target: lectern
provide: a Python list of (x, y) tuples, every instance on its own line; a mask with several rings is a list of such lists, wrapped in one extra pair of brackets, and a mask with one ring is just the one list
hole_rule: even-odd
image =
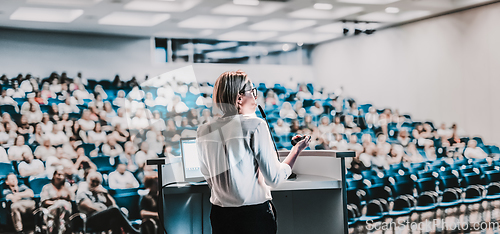
[[(302, 151), (296, 162), (292, 171), (297, 175), (295, 179), (287, 180), (272, 189), (273, 202), (277, 209), (278, 233), (283, 234), (336, 233), (348, 233), (345, 173), (345, 157), (353, 157), (355, 152), (342, 152), (330, 150), (311, 150)], [(179, 180), (183, 178), (182, 161), (148, 160), (148, 164), (158, 164), (162, 188), (162, 198), (159, 205), (164, 207), (159, 217), (164, 220), (164, 227), (168, 234), (211, 234), (210, 215), (211, 205), (209, 201), (210, 195), (210, 189), (206, 183), (183, 183)], [(288, 155), (289, 151), (279, 151), (280, 161)]]

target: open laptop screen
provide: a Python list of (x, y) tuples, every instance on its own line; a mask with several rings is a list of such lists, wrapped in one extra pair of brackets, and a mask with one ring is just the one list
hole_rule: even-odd
[(200, 167), (200, 162), (198, 157), (198, 153), (196, 143), (196, 138), (183, 138), (180, 140), (181, 148), (181, 152), (182, 160), (183, 164), (184, 178), (186, 182), (199, 182), (205, 180), (201, 172)]

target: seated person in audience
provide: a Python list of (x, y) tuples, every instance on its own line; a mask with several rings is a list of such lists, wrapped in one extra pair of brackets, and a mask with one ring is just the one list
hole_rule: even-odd
[(355, 151), (356, 153), (356, 155), (360, 155), (364, 150), (363, 146), (359, 143), (358, 142), (357, 143), (358, 139), (357, 135), (353, 134), (351, 134), (349, 138), (348, 149), (348, 150)]
[(273, 107), (274, 105), (278, 105), (278, 101), (279, 101), (276, 94), (272, 89), (269, 89), (266, 94), (265, 101), (265, 106), (268, 107)]
[(305, 84), (301, 84), (299, 87), (299, 90), (296, 95), (297, 99), (301, 100), (300, 101), (300, 102), (304, 100), (305, 99), (311, 99), (312, 97), (312, 93), (310, 92)]
[(28, 136), (28, 135), (33, 133), (34, 129), (33, 130), (33, 126), (28, 123), (28, 118), (24, 115), (22, 115), (20, 119), (19, 124), (17, 129), (17, 133), (20, 135)]
[(60, 114), (60, 112), (57, 105), (58, 104), (52, 103), (52, 105), (51, 105), (49, 110), (48, 111), (49, 117), (50, 115), (51, 120), (55, 122), (59, 120)]
[(127, 170), (133, 173), (137, 171), (138, 167), (136, 163), (136, 148), (132, 142), (130, 141), (129, 141), (124, 144), (124, 152), (120, 155), (118, 159), (118, 163), (127, 165)]
[(38, 159), (43, 160), (41, 161), (46, 161), (48, 157), (57, 155), (56, 154), (56, 150), (51, 144), (51, 139), (47, 137), (45, 137), (44, 141), (43, 139), (43, 144), (35, 148), (34, 156)]
[(346, 140), (344, 139), (343, 138), (343, 134), (342, 134), (337, 133), (333, 134), (334, 139), (331, 142), (330, 140), (329, 146), (332, 150), (333, 149), (341, 151), (347, 151), (348, 149), (348, 144)]
[(40, 107), (37, 101), (36, 103), (36, 99), (35, 101), (36, 95), (33, 93), (31, 93), (27, 95), (27, 101), (22, 104), (20, 112), (21, 114), (25, 114), (30, 111), (30, 110), (33, 105), (35, 110), (40, 110)]
[(389, 169), (389, 165), (387, 160), (389, 156), (388, 155), (388, 151), (384, 152), (384, 150), (378, 147), (377, 147), (373, 149), (373, 152), (371, 160), (371, 164), (381, 170), (388, 169)]
[(117, 114), (113, 108), (110, 102), (108, 101), (104, 102), (104, 104), (103, 109), (105, 114), (107, 118), (107, 119), (111, 120), (113, 117), (117, 116)]
[(145, 141), (143, 142), (142, 142), (140, 146), (140, 150), (137, 152), (135, 156), (137, 166), (138, 164), (141, 168), (145, 165), (146, 161), (146, 160), (151, 159), (158, 158), (158, 155), (153, 151), (149, 149), (149, 144)]
[(129, 129), (130, 120), (129, 118), (125, 116), (125, 109), (121, 108), (119, 108), (116, 116), (111, 119), (111, 124), (112, 126), (116, 126), (118, 124), (122, 126), (122, 128), (127, 129)]
[(18, 136), (16, 131), (13, 130), (9, 127), (12, 126), (8, 123), (2, 124), (4, 123), (0, 123), (0, 142), (3, 147), (7, 148), (13, 145), (17, 137)]
[(79, 102), (83, 103), (83, 99), (91, 99), (91, 96), (85, 88), (83, 84), (79, 84), (77, 90), (73, 91), (73, 95)]
[(25, 145), (25, 139), (22, 135), (18, 135), (16, 139), (13, 146), (10, 147), (8, 151), (9, 159), (12, 161), (19, 161), (23, 160), (23, 154), (27, 153), (31, 153), (31, 149), (29, 146)]
[(471, 159), (483, 159), (488, 157), (487, 153), (481, 148), (479, 147), (477, 147), (477, 141), (472, 139), (468, 141), (467, 147), (464, 152), (464, 156), (467, 158)]
[(167, 111), (170, 112), (178, 114), (184, 113), (188, 111), (189, 109), (185, 103), (181, 101), (181, 97), (180, 97), (176, 95), (176, 97), (175, 95), (171, 104), (167, 105)]
[(393, 144), (391, 148), (390, 152), (387, 158), (387, 162), (389, 165), (401, 163), (404, 157), (405, 156), (403, 147), (401, 145)]
[(291, 119), (295, 119), (297, 118), (297, 114), (289, 102), (284, 102), (282, 105), (280, 112), (280, 117), (284, 119), (287, 118)]
[(141, 233), (133, 227), (121, 210), (117, 207), (114, 199), (102, 185), (102, 175), (97, 172), (90, 172), (87, 177), (87, 182), (88, 186), (78, 190), (76, 200), (79, 210), (87, 215), (87, 227), (88, 227), (94, 230), (100, 230), (105, 231), (110, 230), (114, 233), (122, 233), (122, 230), (129, 233)]
[(33, 199), (34, 195), (33, 191), (24, 184), (18, 185), (18, 180), (16, 175), (12, 173), (7, 175), (5, 182), (5, 187), (2, 192), (3, 197), (8, 200), (12, 202), (10, 209), (11, 209), (11, 215), (13, 223), (15, 230), (19, 233), (23, 233), (23, 228), (22, 215), (29, 214), (33, 212), (35, 208), (35, 202)]
[(418, 151), (415, 144), (413, 143), (409, 143), (407, 147), (407, 152), (405, 156), (404, 157), (404, 161), (410, 162), (413, 163), (423, 162), (424, 160), (424, 158)]
[(302, 101), (297, 101), (294, 106), (293, 110), (297, 113), (297, 116), (302, 118), (306, 115), (306, 111), (304, 107), (303, 109), (303, 105)]
[(68, 113), (79, 113), (80, 111), (77, 105), (76, 104), (71, 102), (71, 98), (66, 98), (65, 102), (63, 103), (58, 104), (58, 107), (60, 114)]
[(63, 132), (60, 125), (56, 124), (57, 125), (53, 125), (53, 130), (50, 132), (46, 133), (46, 137), (50, 139), (52, 141), (50, 141), (53, 146), (61, 146), (69, 141), (69, 139), (67, 135)]
[(318, 116), (324, 113), (324, 109), (321, 102), (319, 101), (317, 101), (313, 104), (315, 105), (311, 107), (309, 111), (312, 115)]
[(114, 157), (120, 155), (122, 152), (123, 154), (123, 148), (118, 144), (113, 136), (108, 136), (107, 139), (107, 143), (104, 143), (102, 146), (102, 153), (107, 156)]
[(107, 137), (106, 132), (102, 131), (101, 124), (98, 122), (97, 121), (93, 130), (88, 132), (88, 136), (87, 138), (88, 142), (86, 143), (91, 143), (96, 145), (96, 147), (107, 140)]
[(54, 171), (59, 167), (68, 168), (73, 169), (69, 171), (75, 171), (73, 162), (67, 157), (62, 148), (63, 147), (58, 147), (57, 150), (56, 154), (47, 158), (45, 165), (46, 165), (46, 173), (49, 179), (52, 176)]
[(299, 120), (295, 119), (291, 121), (293, 122), (292, 123), (290, 127), (290, 131), (291, 133), (295, 133), (300, 134), (302, 129), (302, 127), (300, 125)]
[(318, 126), (318, 130), (321, 135), (327, 135), (327, 134), (332, 132), (333, 128), (333, 125), (332, 125), (328, 116), (323, 116), (320, 120), (320, 124)]
[(45, 172), (45, 167), (42, 161), (38, 159), (34, 159), (34, 157), (30, 150), (29, 152), (24, 152), (23, 155), (23, 161), (21, 161), (18, 165), (18, 167), (19, 175), (25, 177), (43, 177), (46, 175)]
[(78, 146), (76, 150), (77, 154), (77, 156), (76, 160), (74, 164), (74, 169), (82, 174), (84, 174), (82, 172), (88, 169), (97, 170), (97, 166), (90, 160), (90, 158), (85, 155), (85, 152), (83, 147), (82, 146)]
[(47, 209), (49, 213), (48, 219), (53, 219), (53, 226), (49, 226), (49, 233), (54, 233), (55, 229), (62, 233), (69, 228), (67, 226), (69, 223), (69, 217), (72, 212), (72, 206), (71, 201), (75, 199), (75, 195), (72, 191), (69, 185), (65, 183), (65, 175), (64, 171), (62, 167), (56, 169), (52, 175), (51, 183), (48, 184), (43, 187), (40, 196), (41, 206)]
[(379, 125), (379, 116), (375, 108), (374, 107), (370, 107), (368, 111), (369, 112), (365, 114), (365, 120), (369, 128), (376, 127), (380, 126)]
[(42, 118), (43, 118), (43, 114), (39, 108), (39, 106), (37, 110), (37, 105), (33, 104), (35, 103), (30, 103), (30, 107), (29, 111), (25, 113), (27, 120), (27, 122), (30, 124), (35, 124), (41, 122)]
[(113, 101), (113, 105), (121, 107), (124, 107), (130, 104), (126, 98), (125, 97), (126, 95), (124, 91), (123, 90), (119, 90), (117, 94), (117, 96)]
[(197, 121), (201, 124), (203, 124), (211, 122), (213, 118), (211, 115), (211, 111), (208, 109), (203, 109), (202, 114), (199, 118), (199, 121)]
[[(371, 142), (368, 142), (364, 148), (364, 149), (363, 153), (360, 154), (359, 159), (359, 161), (363, 164), (359, 166), (360, 170), (364, 167), (366, 168), (370, 168), (372, 164), (371, 163), (372, 158), (376, 155), (376, 147), (375, 143)], [(352, 164), (351, 167), (351, 168), (355, 168)], [(353, 160), (353, 162), (356, 162), (356, 160)]]
[(157, 200), (159, 195), (157, 181), (157, 176), (147, 176), (144, 180), (144, 184), (145, 188), (149, 191), (147, 195), (143, 196), (140, 203), (140, 213), (142, 221), (141, 229), (141, 233), (154, 234), (158, 233), (158, 229), (160, 226), (159, 221), (160, 223), (158, 212), (158, 207)]
[(439, 137), (444, 137), (448, 139), (449, 138), (452, 136), (452, 131), (450, 129), (446, 128), (446, 124), (444, 123), (441, 124), (439, 129), (437, 129), (437, 133)]
[[(164, 120), (161, 117), (159, 112), (158, 111), (154, 111), (153, 114), (153, 119), (151, 120), (151, 124), (152, 130), (160, 132), (165, 130), (166, 129), (166, 125)], [(193, 110), (197, 111), (194, 109), (193, 109)]]
[(9, 130), (16, 131), (17, 131), (17, 125), (11, 118), (10, 114), (6, 112), (5, 112), (2, 114), (1, 123), (5, 125), (5, 128), (7, 128), (7, 124), (9, 124), (11, 129), (5, 129), (9, 131), (11, 131)]
[(95, 123), (92, 119), (91, 121), (91, 114), (90, 110), (85, 110), (82, 112), (82, 116), (81, 119), (78, 120), (78, 122), (81, 128), (81, 130), (85, 131), (89, 131), (94, 129), (95, 125)]
[(306, 115), (304, 119), (304, 123), (301, 127), (301, 129), (306, 129), (306, 128), (312, 131), (313, 130), (318, 127), (313, 122), (312, 116), (308, 114), (309, 115)]
[(131, 129), (142, 130), (146, 129), (150, 127), (150, 123), (146, 115), (145, 109), (142, 108), (137, 110), (134, 119), (133, 117), (130, 124)]
[(351, 102), (350, 104), (350, 108), (347, 111), (347, 113), (352, 115), (357, 116), (360, 114), (358, 108), (357, 103), (355, 102)]
[(398, 134), (397, 140), (402, 146), (407, 147), (411, 140), (408, 131), (405, 129), (401, 129)]
[(7, 89), (7, 95), (12, 97), (13, 98), (24, 98), (25, 96), (25, 92), (21, 89), (18, 87), (18, 83), (16, 82), (14, 82), (12, 86), (12, 88)]
[(461, 148), (465, 147), (465, 143), (460, 139), (456, 133), (457, 132), (453, 132), (452, 137), (448, 139), (449, 144), (451, 148), (454, 148), (458, 150), (459, 149), (463, 149)]
[(48, 113), (44, 113), (40, 125), (44, 134), (51, 132), (53, 130), (53, 126), (54, 124), (50, 119), (50, 115), (49, 117)]
[(285, 123), (284, 123), (283, 119), (278, 119), (276, 123), (276, 125), (274, 125), (274, 133), (275, 131), (276, 135), (281, 136), (286, 135), (290, 133), (290, 125)]
[(164, 135), (168, 141), (172, 141), (172, 142), (180, 140), (180, 136), (177, 132), (177, 128), (173, 119), (168, 119), (166, 129)]
[(73, 120), (69, 119), (69, 115), (68, 113), (64, 113), (61, 115), (61, 119), (58, 122), (58, 123), (61, 127), (62, 131), (67, 132), (71, 131), (71, 128), (73, 124)]
[(145, 105), (148, 107), (154, 107), (156, 104), (154, 99), (153, 98), (153, 94), (151, 92), (147, 92), (149, 93), (146, 93), (146, 97), (144, 101)]
[(341, 119), (340, 116), (336, 116), (334, 119), (334, 123), (332, 123), (332, 132), (335, 133), (343, 134), (345, 131), (345, 129), (344, 124), (341, 123)]
[[(323, 138), (321, 137), (317, 137), (315, 140), (314, 149), (317, 150), (329, 150), (329, 142)], [(312, 146), (310, 143), (310, 148), (312, 148)]]
[(390, 152), (391, 148), (391, 144), (387, 142), (387, 136), (383, 134), (379, 134), (377, 137), (376, 143), (378, 148), (379, 151), (380, 149), (380, 152), (384, 152), (388, 154)]
[(12, 97), (8, 96), (6, 90), (2, 90), (1, 92), (0, 101), (0, 105), (12, 105), (16, 107), (17, 109), (17, 103)]
[(346, 115), (345, 118), (345, 123), (344, 125), (346, 134), (347, 133), (354, 133), (361, 132), (361, 130), (357, 125), (357, 124), (353, 122), (353, 116), (351, 115)]
[(110, 173), (108, 177), (108, 181), (110, 189), (121, 189), (132, 188), (136, 188), (140, 187), (138, 182), (130, 171), (127, 171), (127, 166), (126, 164), (118, 163), (117, 167), (116, 165), (116, 170)]

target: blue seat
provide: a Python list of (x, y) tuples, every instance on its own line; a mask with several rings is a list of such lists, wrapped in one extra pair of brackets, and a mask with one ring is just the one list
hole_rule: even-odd
[(463, 192), (465, 193), (465, 197), (463, 199), (463, 203), (469, 204), (472, 203), (480, 202), (483, 198), (483, 193), (485, 189), (482, 183), (481, 175), (479, 173), (479, 169), (475, 168), (476, 169), (472, 171), (474, 172), (467, 173), (463, 173), (462, 177), (464, 182), (463, 183)]
[(9, 163), (0, 163), (0, 178), (5, 178), (8, 174), (13, 173), (15, 173), (15, 170), (13, 164)]
[(462, 192), (460, 184), (458, 177), (452, 174), (442, 173), (439, 179), (439, 187), (441, 196), (441, 200), (439, 204), (440, 207), (448, 207), (455, 206), (462, 203), (462, 198), (461, 200)]
[(84, 150), (86, 156), (89, 156), (92, 151), (96, 149), (95, 144), (85, 143), (83, 143), (82, 146)]
[(115, 199), (116, 203), (117, 206), (125, 208), (128, 210), (128, 219), (132, 221), (136, 221), (140, 219), (140, 208), (139, 204), (140, 200), (140, 195), (136, 192), (131, 192), (127, 193), (124, 193), (116, 194), (112, 197)]
[(46, 178), (36, 178), (29, 181), (29, 187), (32, 189), (35, 196), (35, 197), (39, 197), (43, 187), (44, 186), (52, 181), (50, 179), (45, 177)]
[(113, 157), (105, 156), (99, 156), (97, 157), (92, 157), (90, 158), (93, 163), (97, 166), (99, 172), (106, 174), (115, 170), (115, 161)]
[(436, 178), (431, 176), (419, 179), (415, 182), (415, 186), (418, 194), (417, 199), (415, 210), (418, 211), (425, 211), (432, 210), (438, 207), (438, 203), (439, 195), (436, 189)]
[(389, 216), (400, 216), (409, 214), (414, 211), (417, 203), (416, 197), (415, 199), (414, 194), (414, 190), (415, 186), (413, 180), (404, 180), (393, 185), (393, 207), (391, 211), (389, 211)]

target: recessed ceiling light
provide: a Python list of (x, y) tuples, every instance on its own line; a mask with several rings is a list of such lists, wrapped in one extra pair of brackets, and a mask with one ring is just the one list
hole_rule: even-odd
[(103, 0), (70, 0), (72, 1), (66, 0), (27, 0), (27, 3), (30, 4), (46, 5), (65, 6), (81, 7), (84, 6), (91, 6), (102, 1)]
[(385, 10), (386, 13), (396, 14), (400, 12), (400, 9), (396, 7), (387, 7)]
[(299, 20), (279, 19), (269, 19), (249, 26), (249, 28), (253, 30), (272, 31), (291, 31), (298, 30), (304, 28), (309, 27), (316, 24), (316, 20)]
[(364, 8), (360, 6), (354, 6), (350, 7), (339, 7), (332, 11), (330, 9), (329, 11), (323, 10), (319, 10), (312, 8), (306, 8), (295, 11), (288, 13), (288, 16), (293, 18), (312, 19), (337, 19), (345, 17), (354, 14), (362, 12)]
[(273, 31), (274, 32), (265, 32), (245, 31), (233, 31), (231, 32), (225, 33), (219, 36), (218, 39), (222, 40), (233, 41), (259, 41), (267, 39), (275, 36), (279, 34), (278, 33)]
[(102, 18), (98, 22), (99, 24), (108, 25), (134, 26), (153, 26), (165, 21), (170, 18), (170, 14), (159, 14), (139, 12), (114, 12)]
[(429, 11), (420, 10), (417, 10), (413, 11), (409, 11), (401, 12), (397, 14), (392, 14), (384, 12), (376, 12), (368, 13), (368, 14), (357, 17), (358, 20), (363, 21), (387, 22), (399, 22), (411, 20), (427, 16), (431, 14), (431, 12)]
[(227, 15), (250, 16), (257, 16), (266, 15), (276, 11), (284, 7), (286, 4), (279, 2), (261, 2), (258, 6), (250, 5), (236, 5), (231, 3), (227, 3), (214, 8), (210, 11), (214, 14)]
[(322, 10), (329, 10), (333, 9), (333, 5), (328, 3), (315, 3), (314, 6), (315, 9)]
[(161, 1), (137, 0), (135, 0), (128, 3), (124, 6), (124, 9), (129, 10), (145, 11), (162, 12), (183, 12), (188, 10), (199, 4), (200, 0), (189, 0), (173, 2)]
[(246, 5), (255, 6), (259, 5), (259, 1), (257, 0), (233, 0), (233, 3), (237, 5)]
[(247, 17), (226, 17), (220, 16), (202, 15), (198, 15), (180, 22), (179, 21), (178, 27), (185, 28), (192, 28), (215, 29), (224, 29), (232, 27), (243, 23), (247, 21)]
[(392, 3), (400, 1), (401, 0), (337, 0), (337, 2), (347, 3), (360, 4), (377, 5), (383, 5)]
[(19, 7), (15, 12), (10, 15), (10, 20), (32, 21), (43, 22), (50, 22), (69, 23), (82, 15), (84, 11), (80, 9), (66, 9), (44, 8)]

